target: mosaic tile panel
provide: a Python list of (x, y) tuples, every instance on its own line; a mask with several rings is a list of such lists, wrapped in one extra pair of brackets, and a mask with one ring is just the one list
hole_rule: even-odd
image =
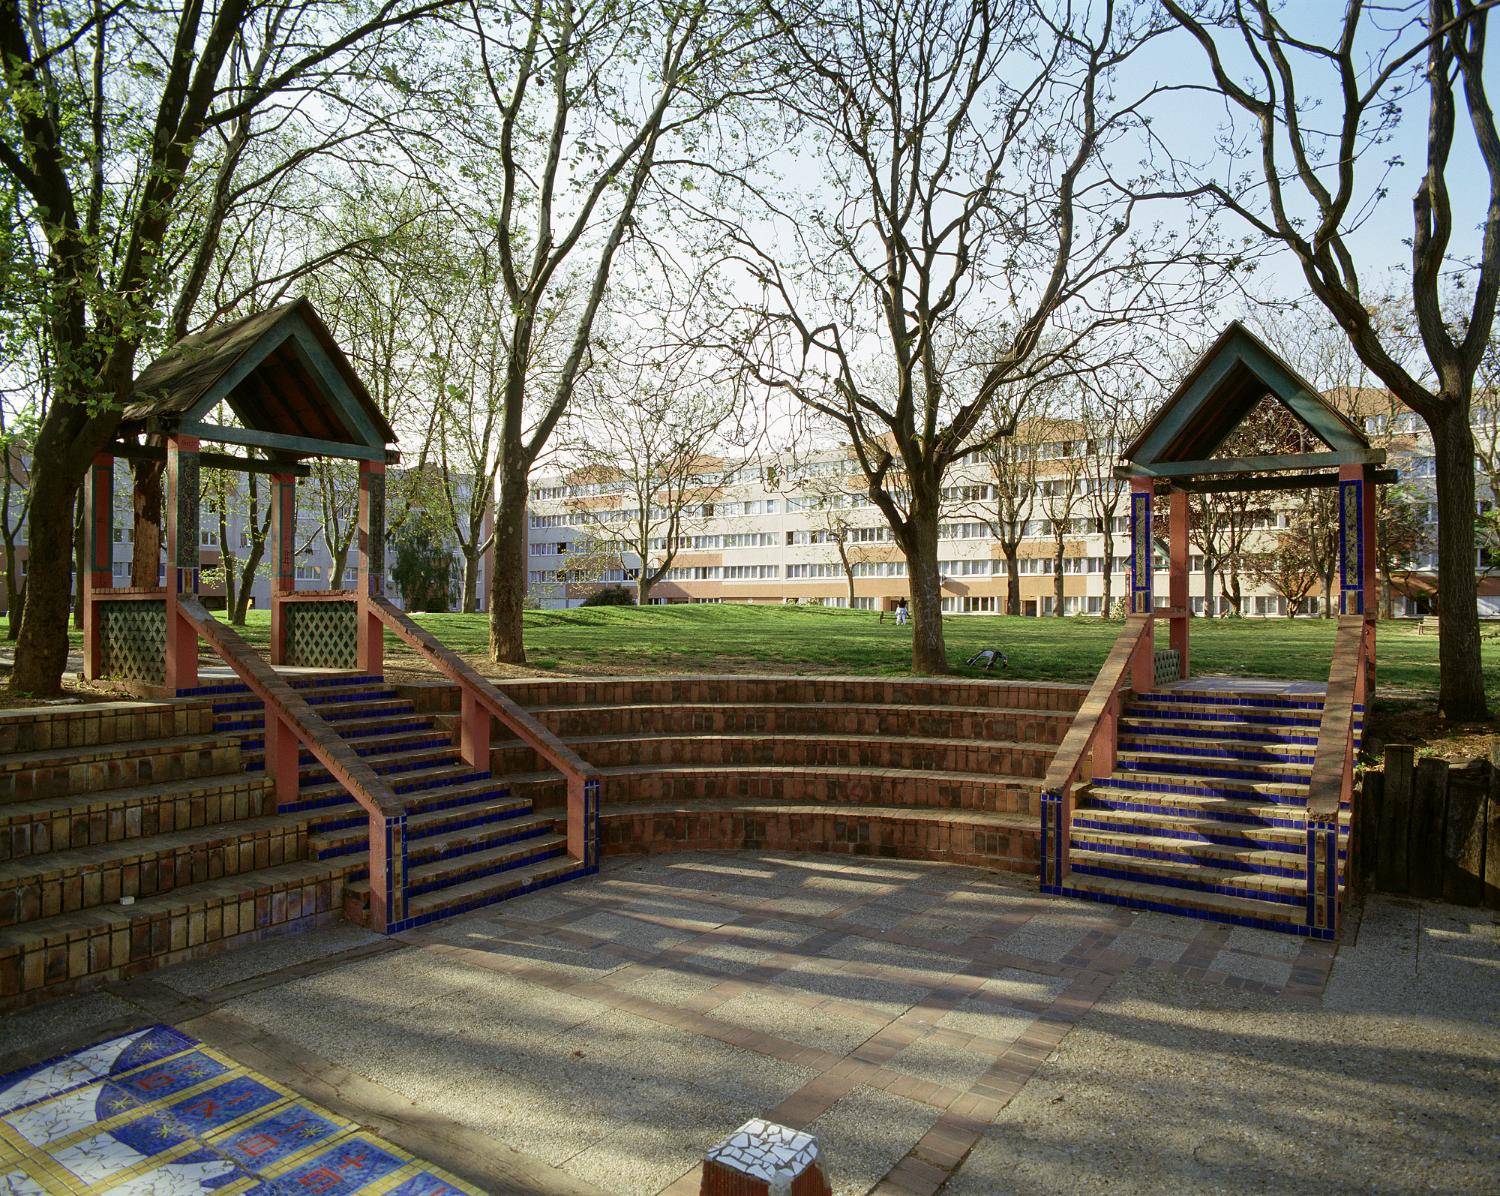
[(164, 600), (100, 601), (97, 605), (100, 632), (101, 666), (103, 676), (124, 680), (161, 683), (165, 679), (166, 605)]
[(381, 1139), (171, 1027), (158, 1024), (0, 1077), (0, 1192), (94, 1196), (98, 1194), (150, 1193), (154, 1196), (196, 1196), (200, 1194), (267, 1196), (304, 1192), (335, 1196), (454, 1196), (482, 1191)]
[(1157, 686), (1181, 680), (1181, 667), (1178, 650), (1174, 649), (1159, 649), (1154, 652), (1154, 682)]
[(286, 664), (290, 666), (339, 669), (354, 668), (357, 660), (357, 605), (354, 601), (342, 602), (289, 602), (285, 606), (287, 646)]

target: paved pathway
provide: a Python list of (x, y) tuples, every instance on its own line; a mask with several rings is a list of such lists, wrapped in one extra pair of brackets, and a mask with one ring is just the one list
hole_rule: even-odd
[(402, 1148), (490, 1192), (696, 1193), (696, 1162), (714, 1139), (759, 1114), (818, 1134), (838, 1192), (1008, 1193), (1210, 1191), (1497, 1192), (1500, 1175), (1500, 928), (1491, 912), (1377, 899), (1339, 952), (1288, 937), (1040, 897), (1024, 879), (965, 868), (831, 857), (727, 853), (624, 861), (593, 880), (547, 891), (390, 941), (344, 926), (286, 938), (17, 1015), (0, 1024), (0, 1070), (132, 1026), (164, 1021)]

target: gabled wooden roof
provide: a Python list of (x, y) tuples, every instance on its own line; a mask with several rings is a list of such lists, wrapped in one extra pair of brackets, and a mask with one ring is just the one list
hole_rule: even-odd
[[(262, 448), (286, 457), (329, 456), (381, 461), (398, 438), (310, 302), (301, 298), (231, 323), (216, 326), (183, 339), (139, 374), (120, 429), (125, 434), (165, 429), (173, 424), (178, 432), (206, 439)], [(229, 406), (243, 427), (229, 427), (206, 422), (221, 401)]]
[[(1374, 449), (1359, 428), (1336, 409), (1239, 321), (1234, 321), (1218, 337), (1121, 457), (1116, 476), (1180, 478), (1210, 475), (1229, 475), (1383, 462), (1384, 450)], [(1327, 451), (1252, 458), (1214, 458), (1215, 454), (1264, 398), (1276, 400), (1326, 446)]]

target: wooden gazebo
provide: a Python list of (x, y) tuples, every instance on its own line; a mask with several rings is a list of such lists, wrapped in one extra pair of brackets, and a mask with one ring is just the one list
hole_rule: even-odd
[[(310, 303), (301, 299), (186, 338), (140, 373), (120, 427), (120, 439), (96, 458), (86, 484), (85, 677), (106, 677), (144, 693), (174, 695), (198, 686), (198, 636), (177, 608), (182, 596), (198, 593), (200, 563), (200, 468), (209, 467), (272, 475), (272, 663), (381, 672), (383, 635), (370, 601), (383, 593), (385, 469), (396, 460), (394, 432)], [(358, 590), (297, 591), (295, 577), (296, 479), (307, 474), (310, 457), (349, 459), (358, 462)], [(116, 587), (113, 583), (113, 466), (115, 457), (165, 460), (165, 587)], [(203, 441), (261, 450), (263, 457), (201, 448)], [(234, 425), (210, 422), (221, 403), (235, 415)]]

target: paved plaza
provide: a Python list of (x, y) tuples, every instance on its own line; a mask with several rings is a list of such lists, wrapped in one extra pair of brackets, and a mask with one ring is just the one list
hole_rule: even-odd
[(286, 937), (5, 1017), (0, 1072), (145, 1026), (164, 1024), (387, 1145), (490, 1192), (696, 1194), (698, 1160), (714, 1140), (754, 1116), (816, 1133), (836, 1192), (1052, 1193), (1061, 1192), (1496, 1192), (1500, 1186), (1500, 927), (1493, 912), (1373, 898), (1338, 949), (1276, 934), (1041, 897), (1027, 879), (968, 868), (827, 856), (717, 853), (613, 861), (600, 876), (509, 902), (390, 940), (343, 925)]

